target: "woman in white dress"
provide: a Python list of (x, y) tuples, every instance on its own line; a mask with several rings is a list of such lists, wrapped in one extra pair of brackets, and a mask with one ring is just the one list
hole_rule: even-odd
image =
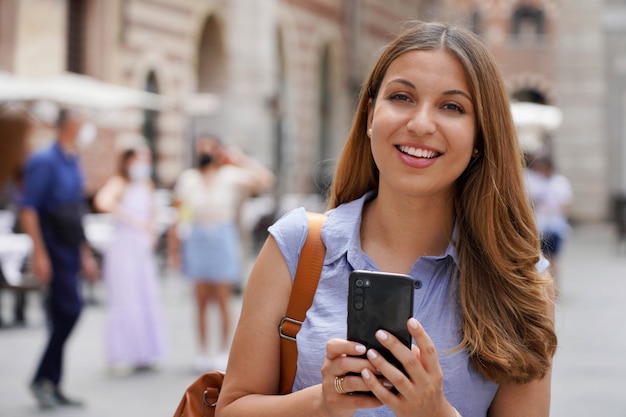
[(156, 210), (154, 198), (154, 188), (150, 177), (151, 173), (150, 156), (147, 148), (127, 150), (122, 154), (119, 173), (111, 178), (96, 195), (95, 204), (100, 211), (111, 213), (114, 219), (114, 229), (111, 240), (103, 260), (103, 277), (107, 291), (107, 358), (112, 370), (117, 373), (126, 373), (133, 370), (153, 367), (163, 358), (165, 350), (164, 325), (161, 311), (157, 269), (154, 257), (155, 230), (154, 225)]

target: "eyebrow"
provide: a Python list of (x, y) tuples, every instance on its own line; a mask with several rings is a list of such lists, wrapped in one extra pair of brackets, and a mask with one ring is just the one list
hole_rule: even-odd
[[(461, 95), (468, 99), (471, 103), (473, 101), (472, 100), (470, 96), (465, 91), (456, 89), (452, 89), (454, 90), (448, 90), (443, 92), (443, 95), (450, 96), (457, 95)], [(415, 89), (416, 89), (416, 86), (408, 80), (400, 78), (389, 80), (389, 84), (396, 82), (404, 85), (410, 88)]]

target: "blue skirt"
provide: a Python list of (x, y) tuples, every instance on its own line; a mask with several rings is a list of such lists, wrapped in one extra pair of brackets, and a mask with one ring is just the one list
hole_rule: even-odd
[(232, 224), (219, 224), (217, 225), (193, 225), (188, 236), (182, 242), (183, 273), (192, 280), (216, 283), (230, 283), (235, 284), (240, 281), (241, 269), (241, 255), (239, 235), (236, 225)]

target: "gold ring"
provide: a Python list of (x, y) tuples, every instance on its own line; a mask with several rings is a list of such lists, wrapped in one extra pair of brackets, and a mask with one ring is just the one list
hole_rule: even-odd
[(344, 378), (345, 377), (341, 376), (342, 377), (336, 376), (334, 381), (334, 385), (335, 389), (338, 394), (345, 394), (348, 392), (344, 389), (343, 384)]

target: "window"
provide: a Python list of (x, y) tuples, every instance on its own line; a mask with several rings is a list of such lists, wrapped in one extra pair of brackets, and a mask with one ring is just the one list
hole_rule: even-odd
[(540, 9), (532, 6), (522, 5), (515, 10), (513, 17), (513, 24), (512, 31), (514, 39), (519, 40), (525, 40), (531, 38), (537, 40), (541, 38), (545, 33), (545, 19), (543, 11)]
[(482, 16), (479, 10), (475, 10), (471, 15), (471, 29), (473, 33), (479, 36), (483, 35), (482, 24), (483, 24), (482, 20)]
[(526, 88), (518, 90), (512, 94), (512, 98), (516, 101), (523, 102), (528, 102), (540, 104), (548, 104), (545, 95), (541, 92), (535, 89), (531, 88)]
[(67, 31), (67, 70), (74, 73), (85, 74), (85, 52), (86, 36), (85, 29), (87, 2), (83, 0), (68, 0)]

